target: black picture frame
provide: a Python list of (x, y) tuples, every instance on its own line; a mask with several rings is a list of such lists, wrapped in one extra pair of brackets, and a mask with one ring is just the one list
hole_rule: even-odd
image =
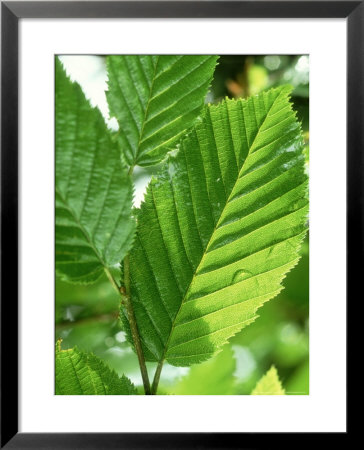
[[(18, 176), (18, 23), (20, 18), (247, 18), (347, 18), (347, 303), (358, 300), (359, 284), (364, 272), (363, 256), (364, 188), (363, 184), (364, 160), (364, 1), (198, 1), (194, 2), (170, 1), (144, 1), (42, 2), (1, 2), (1, 210), (1, 449), (131, 449), (147, 448), (156, 449), (171, 448), (175, 449), (194, 448), (270, 448), (273, 439), (278, 437), (281, 448), (298, 440), (301, 445), (313, 436), (309, 433), (304, 433), (299, 436), (295, 433), (76, 433), (55, 434), (45, 433), (18, 433), (18, 326), (17, 321), (18, 311)], [(349, 427), (347, 433), (337, 433), (336, 439), (348, 439)], [(321, 434), (315, 433), (316, 445)], [(326, 442), (327, 436), (322, 435)]]

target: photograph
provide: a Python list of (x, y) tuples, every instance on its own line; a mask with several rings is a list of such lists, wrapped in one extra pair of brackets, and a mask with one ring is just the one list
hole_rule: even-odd
[(285, 448), (322, 439), (349, 439), (350, 343), (349, 306), (356, 302), (363, 271), (363, 168), (364, 0), (292, 1), (211, 0), (197, 1), (27, 1), (1, 0), (1, 236), (0, 448), (104, 449), (201, 449), (270, 448), (275, 441)]
[(54, 340), (55, 358), (54, 391), (55, 395), (309, 395), (309, 88), (310, 60), (307, 54), (212, 55), (208, 54), (117, 55), (59, 54), (54, 57), (55, 123), (55, 326)]

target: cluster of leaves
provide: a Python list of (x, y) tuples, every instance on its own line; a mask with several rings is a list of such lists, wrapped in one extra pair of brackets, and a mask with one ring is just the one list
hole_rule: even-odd
[[(305, 235), (308, 209), (307, 186), (301, 129), (289, 100), (290, 88), (285, 86), (247, 99), (225, 100), (217, 105), (203, 105), (217, 60), (215, 56), (108, 56), (107, 61), (109, 84), (107, 95), (110, 114), (118, 120), (119, 130), (115, 135), (109, 131), (98, 109), (90, 106), (79, 85), (68, 78), (60, 61), (56, 59), (56, 269), (60, 279), (75, 283), (92, 283), (105, 273), (120, 295), (120, 317), (128, 340), (138, 355), (146, 394), (150, 389), (145, 360), (159, 363), (151, 390), (156, 393), (163, 363), (185, 367), (205, 361), (218, 353), (231, 337), (256, 319), (258, 308), (281, 291), (284, 277), (298, 262), (300, 245)], [(132, 394), (136, 392), (125, 377), (119, 378), (94, 356), (85, 355), (77, 350), (62, 350), (57, 346), (56, 371), (57, 393)], [(140, 210), (132, 209), (133, 191), (132, 174), (134, 167), (154, 165), (162, 161), (162, 167), (150, 183)], [(273, 368), (255, 390), (265, 394), (267, 385), (276, 394), (275, 372)]]
[[(99, 359), (94, 355), (79, 351), (76, 347), (72, 349), (64, 350), (61, 349), (61, 341), (58, 341), (56, 348), (56, 374), (55, 387), (56, 395), (137, 395), (137, 390), (127, 377), (123, 375), (120, 377)], [(251, 393), (253, 395), (284, 395), (285, 393), (278, 376), (276, 368), (273, 365), (268, 372), (261, 378)], [(194, 394), (194, 384), (188, 387), (189, 381), (187, 377), (174, 392), (174, 394), (179, 394), (179, 389), (184, 390), (186, 384), (190, 394)], [(206, 372), (206, 366), (201, 365), (195, 366), (195, 370), (202, 372), (197, 375), (203, 380), (202, 376), (209, 376), (210, 372)], [(219, 373), (213, 372), (215, 382), (224, 383), (230, 383), (230, 379), (219, 378)], [(216, 368), (220, 373), (224, 374), (227, 367), (220, 363)], [(203, 394), (213, 394), (214, 392), (209, 385)]]

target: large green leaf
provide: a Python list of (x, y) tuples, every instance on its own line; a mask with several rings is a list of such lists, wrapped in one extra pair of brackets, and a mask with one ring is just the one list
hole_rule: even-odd
[(216, 56), (202, 55), (129, 55), (130, 56), (108, 56), (107, 61), (109, 87), (107, 98), (111, 116), (116, 117), (119, 124), (119, 130), (118, 139), (126, 159), (131, 166), (137, 164), (143, 166), (154, 164), (162, 160), (178, 139), (192, 124), (200, 112), (209, 86), (211, 82), (217, 58)]
[(56, 395), (132, 395), (137, 393), (135, 388), (128, 378), (124, 376), (120, 377), (113, 371), (108, 368), (103, 361), (92, 354), (82, 352), (75, 348), (67, 350), (61, 350), (59, 342), (56, 348), (56, 359), (55, 363), (56, 371), (55, 383), (56, 391)]
[(121, 260), (130, 248), (134, 237), (135, 223), (131, 216), (132, 198), (132, 186), (126, 170), (122, 165), (119, 152), (112, 140), (99, 110), (91, 107), (78, 84), (71, 82), (57, 57), (56, 62), (56, 271), (64, 280), (76, 282), (91, 282), (96, 280), (106, 268), (110, 268)]
[[(257, 309), (280, 292), (284, 276), (298, 261), (301, 242), (305, 234), (308, 210), (307, 189), (307, 176), (304, 169), (303, 145), (300, 128), (289, 101), (290, 88), (284, 87), (268, 91), (247, 100), (227, 100), (216, 106), (208, 106), (203, 119), (181, 142), (176, 156), (171, 156), (158, 178), (151, 181), (139, 214), (136, 242), (130, 256), (130, 263), (133, 305), (146, 357), (150, 360), (167, 361), (172, 365), (183, 366), (200, 362), (209, 358), (236, 333), (256, 319)], [(123, 312), (122, 316), (127, 331), (128, 327)]]
[(282, 386), (281, 382), (280, 382), (276, 368), (273, 365), (267, 372), (257, 383), (256, 387), (252, 391), (251, 395), (284, 395), (285, 391)]

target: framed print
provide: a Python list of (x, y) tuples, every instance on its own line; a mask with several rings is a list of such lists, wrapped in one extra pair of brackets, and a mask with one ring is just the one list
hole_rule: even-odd
[(232, 448), (263, 446), (278, 436), (284, 446), (299, 435), (304, 440), (326, 433), (348, 438), (347, 399), (347, 303), (355, 296), (361, 270), (363, 187), (362, 178), (363, 2), (330, 1), (136, 2), (2, 2), (1, 161), (1, 445), (5, 448)]

